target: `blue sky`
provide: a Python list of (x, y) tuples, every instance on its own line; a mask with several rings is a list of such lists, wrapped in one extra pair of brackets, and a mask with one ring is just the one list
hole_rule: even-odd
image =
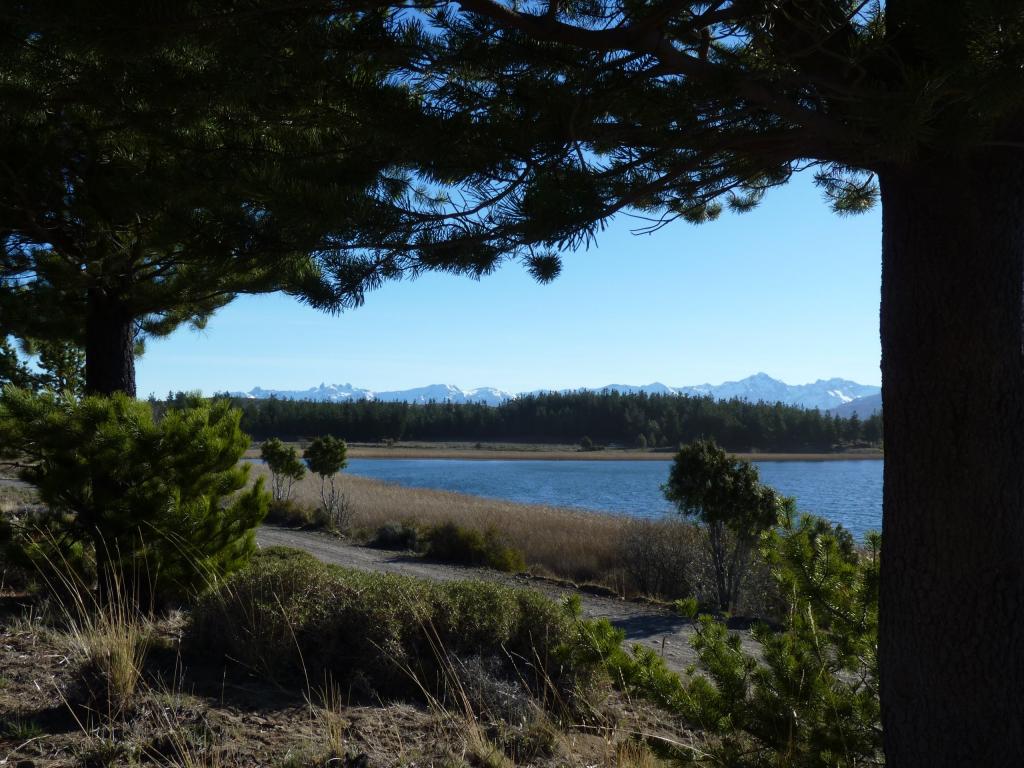
[(879, 384), (880, 209), (851, 219), (834, 216), (806, 175), (769, 195), (756, 211), (742, 215), (724, 214), (718, 221), (696, 227), (679, 221), (650, 236), (629, 233), (642, 222), (620, 215), (589, 250), (564, 254), (563, 274), (550, 285), (537, 285), (515, 263), (480, 281), (437, 275), (388, 285), (369, 295), (365, 307), (337, 316), (326, 316), (281, 295), (241, 298), (214, 316), (205, 331), (180, 330), (166, 339), (151, 341), (137, 371), (139, 395), (179, 390), (304, 389), (322, 383), (347, 383), (383, 391), (443, 382), (463, 387), (492, 386), (511, 391), (600, 386), (611, 383), (686, 385), (735, 379), (760, 371), (795, 384), (838, 375), (867, 384)]

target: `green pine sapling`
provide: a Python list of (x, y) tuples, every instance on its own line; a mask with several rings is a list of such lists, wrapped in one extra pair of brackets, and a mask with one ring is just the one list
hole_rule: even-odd
[[(882, 764), (877, 648), (880, 535), (868, 534), (864, 547), (856, 548), (848, 532), (821, 519), (804, 515), (796, 524), (791, 519), (764, 537), (762, 550), (789, 606), (780, 629), (757, 625), (751, 634), (760, 646), (758, 654), (745, 648), (738, 633), (729, 632), (725, 624), (709, 615), (700, 616), (692, 643), (699, 659), (684, 678), (673, 672), (655, 650), (636, 644), (629, 652), (623, 647), (626, 634), (605, 619), (579, 622), (578, 639), (558, 649), (562, 659), (580, 668), (604, 669), (618, 688), (650, 700), (707, 736), (702, 744), (664, 748), (683, 765), (726, 766), (733, 768), (858, 768)], [(697, 615), (696, 600), (676, 603), (691, 619)]]
[(131, 581), (131, 591), (144, 608), (181, 598), (245, 564), (255, 549), (255, 529), (266, 513), (269, 499), (259, 480), (248, 488), (248, 467), (238, 463), (250, 440), (239, 428), (240, 412), (224, 401), (211, 403), (193, 399), (184, 408), (170, 410), (157, 422), (149, 405), (122, 394), (76, 399), (69, 394), (33, 393), (7, 386), (0, 397), (0, 458), (17, 467), (21, 478), (35, 487), (47, 511), (40, 518), (9, 532), (4, 548), (39, 565), (79, 566), (85, 579), (94, 567), (99, 591), (116, 579)]

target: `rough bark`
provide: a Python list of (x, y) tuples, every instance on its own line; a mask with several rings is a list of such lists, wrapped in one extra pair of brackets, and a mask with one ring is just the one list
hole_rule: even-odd
[(86, 324), (86, 394), (108, 395), (122, 391), (133, 398), (136, 394), (134, 350), (135, 334), (134, 318), (117, 302), (109, 300), (99, 294), (92, 294), (90, 298), (90, 309)]
[(1024, 279), (1024, 159), (1016, 152), (957, 159), (935, 158), (882, 172), (883, 264), (881, 322), (885, 449), (883, 538), (879, 652), (885, 751), (890, 768), (909, 766), (1024, 765), (1024, 370), (1022, 366)]
[[(119, 303), (109, 300), (99, 292), (90, 292), (90, 307), (86, 322), (85, 369), (85, 394), (111, 395), (116, 392), (122, 392), (134, 398), (136, 394), (134, 351), (134, 320)], [(129, 574), (119, 573), (115, 567), (116, 553), (109, 550), (117, 544), (106, 539), (102, 527), (97, 527), (92, 532), (97, 571), (97, 600), (103, 605), (117, 593), (114, 587), (117, 579), (126, 582)], [(110, 497), (110, 492), (96, 486), (103, 482), (101, 472), (94, 480), (94, 495), (99, 498)], [(122, 583), (122, 590), (129, 585)]]

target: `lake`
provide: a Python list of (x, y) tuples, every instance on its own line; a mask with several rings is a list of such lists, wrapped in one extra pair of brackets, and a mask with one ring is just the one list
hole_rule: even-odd
[[(405, 486), (445, 490), (524, 503), (542, 504), (655, 518), (673, 510), (672, 506), (662, 497), (659, 486), (667, 480), (670, 461), (602, 461), (402, 459), (351, 459), (346, 472)], [(881, 529), (882, 487), (882, 461), (863, 460), (755, 462), (763, 482), (796, 499), (798, 508), (842, 524), (859, 538), (867, 531)]]

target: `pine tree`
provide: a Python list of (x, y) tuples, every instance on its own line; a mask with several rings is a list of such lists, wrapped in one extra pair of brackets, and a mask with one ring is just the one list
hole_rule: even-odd
[[(84, 385), (84, 354), (73, 344), (61, 341), (38, 341), (30, 339), (20, 339), (13, 343), (9, 337), (0, 339), (0, 389), (6, 384), (34, 390), (47, 389), (56, 392), (82, 393)], [(28, 359), (34, 359), (35, 366), (28, 365)]]
[(23, 359), (18, 353), (15, 347), (7, 337), (0, 337), (0, 388), (7, 383), (18, 387), (29, 388), (37, 384), (36, 380)]
[[(415, 235), (419, 219), (405, 214), (401, 196), (430, 197), (413, 188), (408, 169), (417, 156), (426, 167), (440, 140), (439, 119), (424, 112), (407, 86), (392, 80), (386, 67), (411, 52), (384, 12), (340, 10), (328, 2), (285, 5), (266, 0), (178, 3), (30, 0), (0, 7), (0, 317), (0, 329), (19, 338), (73, 343), (86, 352), (86, 388), (89, 393), (135, 392), (134, 356), (145, 337), (165, 335), (185, 323), (201, 328), (212, 314), (239, 294), (284, 291), (331, 312), (360, 304), (365, 291), (404, 273), (433, 268), (430, 243)], [(449, 243), (442, 268), (479, 274), (493, 262), (493, 250), (453, 260)], [(380, 245), (404, 252), (402, 264), (384, 256)]]
[(848, 532), (821, 519), (803, 515), (770, 534), (763, 548), (789, 606), (779, 631), (758, 625), (752, 632), (762, 647), (757, 659), (743, 651), (737, 634), (729, 633), (725, 625), (702, 616), (693, 643), (701, 662), (702, 674), (691, 676), (677, 700), (682, 715), (716, 737), (705, 755), (689, 753), (690, 763), (741, 768), (782, 764), (796, 768), (854, 768), (879, 764), (881, 746), (877, 648), (878, 610), (879, 536), (872, 533), (860, 552)]
[[(441, 109), (465, 116), (448, 178), (464, 180), (468, 197), (452, 196), (439, 221), (460, 223), (513, 253), (588, 244), (614, 214), (628, 209), (648, 218), (652, 230), (679, 219), (699, 223), (751, 208), (798, 172), (812, 173), (830, 207), (843, 216), (881, 204), (883, 213), (881, 335), (886, 460), (880, 634), (886, 756), (891, 765), (1019, 764), (1024, 757), (1024, 566), (1024, 477), (1018, 462), (1024, 439), (1024, 322), (1024, 21), (1019, 0), (777, 0), (623, 2), (465, 0), (422, 5), (422, 56), (405, 77)], [(950, 621), (950, 605), (969, 610), (970, 620)], [(970, 648), (970, 663), (951, 663)]]
[(240, 413), (224, 402), (191, 401), (186, 408), (170, 410), (157, 422), (148, 404), (121, 395), (75, 398), (68, 394), (34, 394), (8, 387), (0, 398), (0, 458), (19, 467), (19, 477), (35, 486), (47, 511), (6, 542), (9, 548), (44, 569), (78, 564), (84, 579), (89, 562), (95, 565), (100, 590), (114, 578), (128, 581), (127, 594), (134, 594), (145, 606), (178, 599), (243, 565), (255, 549), (255, 529), (267, 511), (268, 496), (259, 481), (247, 488), (249, 467), (238, 463), (250, 440), (239, 428)]

